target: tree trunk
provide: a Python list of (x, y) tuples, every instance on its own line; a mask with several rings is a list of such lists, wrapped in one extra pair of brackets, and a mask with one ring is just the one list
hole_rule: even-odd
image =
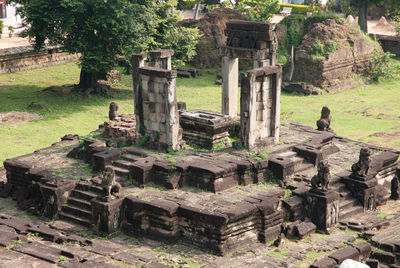
[(108, 97), (112, 96), (111, 91), (111, 87), (106, 83), (98, 83), (99, 80), (106, 80), (107, 78), (105, 73), (97, 72), (88, 72), (82, 69), (81, 70), (80, 77), (80, 81), (78, 85), (78, 89), (83, 93), (85, 98), (88, 98), (91, 93), (96, 94)]
[(295, 65), (294, 47), (292, 44), (291, 49), (290, 57), (291, 59), (290, 66), (289, 81), (291, 82), (293, 77)]
[(82, 89), (85, 90), (90, 88), (95, 89), (97, 85), (97, 81), (102, 79), (106, 79), (106, 75), (105, 73), (95, 72), (88, 72), (82, 69), (81, 68), (80, 77), (80, 81), (78, 86)]
[(194, 20), (197, 20), (198, 15), (200, 6), (201, 0), (197, 0), (194, 12)]
[(360, 1), (358, 9), (358, 14), (359, 20), (358, 20), (361, 30), (365, 32), (366, 33), (368, 33), (367, 17), (368, 5), (367, 1)]

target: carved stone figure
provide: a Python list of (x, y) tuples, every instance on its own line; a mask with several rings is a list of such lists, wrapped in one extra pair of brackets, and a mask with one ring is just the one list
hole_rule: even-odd
[(111, 120), (115, 120), (118, 115), (118, 110), (119, 108), (117, 103), (113, 102), (111, 102), (109, 106), (109, 119)]
[(360, 151), (359, 160), (358, 162), (352, 165), (352, 174), (358, 177), (365, 177), (368, 173), (369, 168), (371, 163), (371, 152), (369, 148), (362, 148)]
[(318, 174), (312, 177), (311, 184), (314, 189), (323, 190), (321, 191), (326, 191), (328, 190), (331, 177), (330, 172), (330, 168), (329, 164), (325, 161), (321, 161), (318, 165)]
[(316, 123), (319, 131), (328, 131), (332, 129), (330, 129), (331, 119), (331, 114), (330, 109), (326, 106), (324, 106), (321, 111), (321, 116), (320, 120), (316, 121), (318, 122)]
[(400, 197), (400, 189), (399, 185), (400, 175), (400, 169), (397, 169), (396, 171), (396, 175), (394, 177), (391, 182), (391, 199), (398, 200)]
[(110, 166), (107, 166), (104, 171), (102, 180), (101, 185), (106, 191), (106, 196), (105, 198), (107, 201), (111, 199), (113, 194), (116, 195), (118, 194), (121, 188), (121, 185), (117, 182), (115, 180), (115, 173), (114, 169)]

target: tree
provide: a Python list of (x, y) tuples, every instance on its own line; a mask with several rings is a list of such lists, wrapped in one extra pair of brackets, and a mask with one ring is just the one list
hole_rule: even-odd
[(34, 47), (38, 50), (44, 46), (47, 39), (50, 44), (60, 44), (68, 52), (81, 54), (80, 61), (81, 71), (79, 87), (85, 90), (91, 88), (96, 91), (97, 81), (105, 78), (106, 73), (116, 66), (117, 56), (124, 56), (128, 58), (133, 53), (141, 53), (149, 50), (166, 46), (165, 39), (167, 32), (174, 28), (180, 15), (173, 11), (173, 6), (176, 1), (140, 0), (59, 0), (11, 0), (21, 5), (17, 12), (24, 18), (24, 25), (27, 29), (24, 34), (33, 40)]
[(378, 5), (386, 7), (388, 9), (389, 13), (391, 13), (395, 11), (399, 11), (400, 0), (344, 0), (346, 1), (350, 1), (351, 7), (352, 5), (355, 9), (356, 8), (359, 19), (358, 21), (361, 29), (362, 30), (367, 33), (368, 31), (367, 19), (368, 15), (368, 8), (372, 7), (373, 6)]
[(239, 2), (237, 2), (236, 9), (244, 13), (245, 16), (249, 19), (255, 21), (269, 21), (270, 18), (272, 18), (273, 14), (278, 13), (280, 9), (279, 2), (279, 0), (242, 0)]
[(96, 89), (97, 81), (105, 78), (105, 74), (115, 66), (117, 55), (124, 55), (128, 53), (144, 51), (152, 41), (152, 36), (157, 25), (153, 15), (156, 7), (156, 0), (113, 0), (109, 1), (101, 0), (55, 0), (51, 1), (45, 0), (12, 0), (22, 6), (17, 10), (24, 19), (24, 26), (28, 28), (23, 34), (32, 38), (34, 46), (37, 50), (43, 47), (47, 39), (50, 44), (61, 44), (65, 50), (71, 53), (80, 53), (81, 76), (79, 86), (83, 89), (91, 88)]

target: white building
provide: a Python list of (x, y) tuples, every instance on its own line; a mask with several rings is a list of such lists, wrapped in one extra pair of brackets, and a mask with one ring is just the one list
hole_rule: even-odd
[[(294, 4), (304, 4), (305, 1), (303, 0), (280, 0), (281, 3)], [(321, 5), (326, 5), (329, 0), (321, 0)]]
[(8, 4), (7, 5), (6, 0), (0, 0), (0, 19), (3, 21), (4, 25), (3, 32), (3, 36), (8, 36), (8, 27), (11, 26), (15, 29), (15, 33), (22, 31), (21, 26), (22, 20), (20, 16), (16, 14), (16, 5), (12, 4)]

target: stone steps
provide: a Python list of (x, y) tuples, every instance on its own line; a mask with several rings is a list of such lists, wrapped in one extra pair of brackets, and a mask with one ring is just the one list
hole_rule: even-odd
[(92, 211), (91, 200), (103, 194), (104, 192), (103, 188), (99, 186), (80, 182), (76, 186), (67, 200), (67, 204), (63, 206), (59, 214), (59, 218), (63, 220), (69, 221), (83, 226), (90, 227), (92, 224)]
[(92, 215), (92, 211), (90, 210), (89, 210), (74, 206), (75, 205), (68, 205), (62, 207), (62, 212), (64, 212), (68, 214), (77, 216), (81, 218), (89, 219), (90, 220)]
[(124, 160), (132, 162), (136, 162), (138, 160), (143, 158), (140, 156), (139, 156), (132, 154), (127, 153), (125, 154), (124, 154), (120, 157)]
[(113, 166), (115, 173), (115, 175), (122, 177), (129, 178), (129, 173), (130, 173), (128, 169), (118, 167), (114, 166)]
[(117, 160), (115, 161), (114, 161), (112, 165), (115, 167), (117, 167), (123, 169), (129, 170), (129, 165), (133, 162), (131, 161), (121, 160)]
[(340, 199), (339, 204), (340, 210), (345, 210), (350, 207), (357, 206), (359, 206), (359, 202), (355, 199), (351, 198), (352, 199)]
[(70, 205), (81, 208), (87, 210), (91, 210), (91, 203), (85, 200), (80, 199), (78, 198), (70, 197), (67, 202), (68, 204), (69, 205)]
[(89, 227), (92, 225), (91, 220), (90, 220), (83, 218), (78, 217), (75, 215), (70, 214), (65, 212), (60, 212), (58, 215), (60, 219), (67, 221), (68, 221), (84, 226)]
[(295, 166), (294, 173), (302, 172), (303, 171), (314, 168), (314, 165), (310, 163), (302, 163), (300, 164)]
[(154, 154), (154, 152), (142, 148), (134, 147), (128, 147), (127, 149), (126, 147), (126, 152), (127, 152), (132, 155), (139, 156), (141, 158), (146, 157), (150, 155)]
[(75, 187), (76, 191), (77, 190), (83, 191), (90, 192), (97, 194), (102, 194), (104, 191), (102, 187), (94, 185), (81, 183), (78, 183)]
[(360, 205), (356, 205), (358, 206), (353, 206), (348, 208), (344, 210), (340, 210), (339, 208), (339, 220), (342, 220), (350, 216), (353, 216), (360, 213), (363, 213), (364, 211), (363, 207)]
[(89, 201), (89, 203), (92, 199), (97, 197), (98, 196), (94, 193), (90, 193), (92, 192), (78, 190), (74, 189), (71, 193), (71, 197), (75, 197), (79, 199), (84, 199), (82, 200)]

